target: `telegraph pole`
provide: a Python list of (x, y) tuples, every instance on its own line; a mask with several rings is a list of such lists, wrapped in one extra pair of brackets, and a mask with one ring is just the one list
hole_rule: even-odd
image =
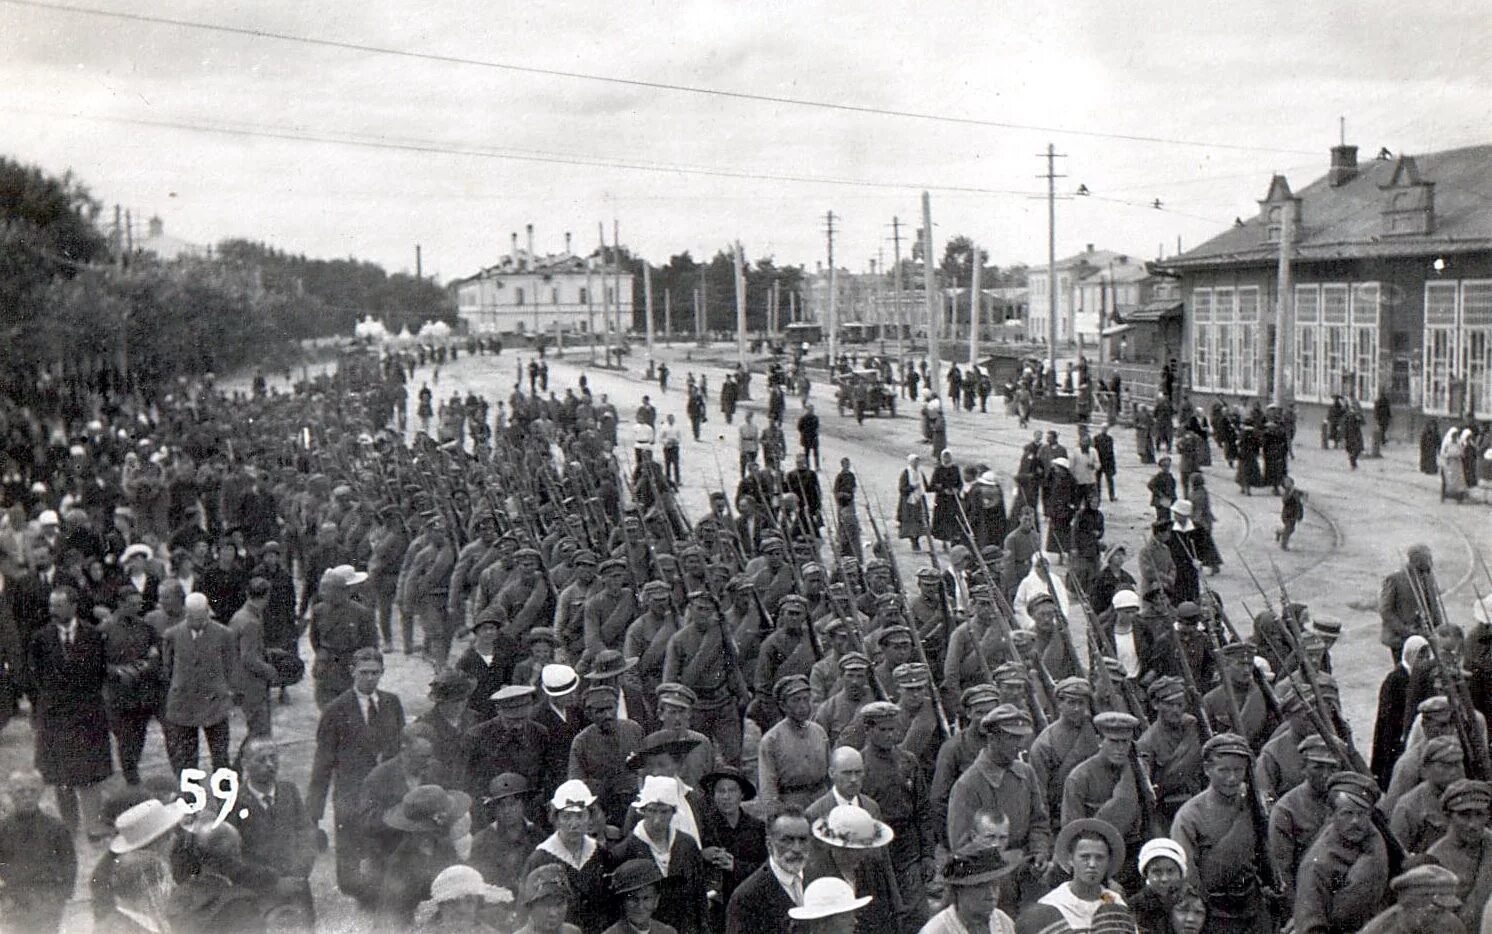
[(671, 319), (671, 289), (665, 288), (663, 293), (664, 305), (665, 329), (664, 341), (666, 345), (671, 345), (672, 322)]
[(743, 248), (737, 240), (733, 246), (733, 270), (735, 286), (738, 364), (744, 368), (747, 354), (747, 340), (746, 289), (743, 268)]
[(837, 355), (837, 274), (834, 257), (835, 213), (830, 209), (825, 216), (826, 225), (825, 230), (827, 241), (827, 253), (829, 269), (829, 291), (827, 316), (828, 352), (829, 372), (833, 374)]
[(586, 305), (588, 324), (587, 335), (590, 347), (590, 363), (594, 367), (596, 346), (595, 333), (594, 282), (593, 269), (594, 265), (588, 262), (586, 266)]
[(603, 327), (605, 331), (605, 360), (607, 368), (611, 365), (612, 334), (610, 294), (607, 285), (606, 260), (606, 247), (604, 222), (598, 222), (598, 232), (600, 243), (600, 266), (599, 275), (602, 293), (602, 307)]
[(1044, 157), (1047, 161), (1047, 172), (1045, 176), (1049, 187), (1047, 196), (1049, 229), (1048, 244), (1048, 319), (1047, 323), (1048, 361), (1048, 389), (1054, 392), (1057, 375), (1056, 356), (1057, 338), (1057, 315), (1059, 311), (1059, 295), (1057, 285), (1055, 255), (1055, 203), (1056, 199), (1055, 180), (1062, 176), (1055, 174), (1055, 160), (1058, 155), (1053, 144), (1049, 144)]
[(423, 277), (422, 268), (422, 248), (420, 244), (415, 244), (416, 273), (416, 279), (422, 281)]
[(651, 362), (654, 345), (653, 302), (652, 284), (649, 264), (645, 262), (643, 268), (645, 299), (645, 332), (648, 357)]
[(922, 197), (925, 300), (928, 316), (928, 384), (936, 394), (941, 382), (940, 342), (942, 310), (940, 296), (937, 291), (936, 270), (934, 262), (932, 227), (929, 192), (923, 192)]
[(701, 288), (695, 288), (693, 292), (694, 337), (696, 344), (703, 346), (703, 342), (701, 338), (702, 331), (701, 322)]
[(707, 265), (701, 263), (700, 272), (700, 284), (696, 306), (696, 343), (703, 343), (703, 335), (708, 329), (708, 294)]
[[(613, 277), (615, 293), (615, 314), (618, 342), (625, 340), (625, 332), (630, 329), (630, 320), (625, 330), (622, 324), (621, 280), (621, 264), (618, 221), (614, 216), (613, 225)], [(631, 300), (629, 296), (628, 308), (630, 313)], [(617, 361), (620, 365), (620, 353)]]
[(1274, 345), (1273, 385), (1272, 401), (1284, 408), (1293, 394), (1290, 364), (1293, 353), (1294, 308), (1291, 264), (1294, 250), (1294, 213), (1296, 206), (1293, 200), (1286, 200), (1281, 207), (1281, 228), (1277, 277), (1276, 331)]
[(898, 357), (905, 358), (904, 333), (904, 317), (902, 273), (901, 261), (899, 217), (894, 216), (892, 225), (894, 252), (893, 283), (895, 308), (894, 321), (897, 328), (897, 339)]

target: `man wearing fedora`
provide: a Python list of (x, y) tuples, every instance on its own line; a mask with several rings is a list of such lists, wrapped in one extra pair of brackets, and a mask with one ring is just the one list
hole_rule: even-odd
[(618, 718), (631, 720), (647, 730), (654, 722), (652, 706), (648, 701), (648, 695), (638, 681), (636, 666), (638, 662), (636, 658), (612, 649), (605, 649), (595, 655), (582, 680), (592, 685), (608, 685), (617, 689), (618, 697)]
[(379, 648), (379, 638), (372, 612), (352, 598), (348, 588), (361, 582), (361, 576), (348, 565), (345, 577), (338, 566), (325, 570), (317, 588), (317, 600), (311, 610), (310, 643), (315, 655), (312, 675), (315, 682), (315, 696), (318, 707), (323, 709), (353, 686), (353, 657), (362, 648)]
[(943, 878), (945, 889), (944, 907), (921, 927), (919, 934), (969, 934), (977, 931), (992, 934), (1016, 934), (1013, 918), (997, 907), (1001, 901), (1001, 885), (1019, 866), (995, 848), (966, 847), (954, 852), (943, 866)]
[(258, 576), (248, 581), (245, 603), (231, 616), (229, 628), (235, 639), (238, 662), (235, 685), (245, 717), (247, 734), (251, 736), (268, 736), (271, 732), (270, 687), (278, 675), (267, 658), (263, 616), (271, 591), (270, 582)]
[[(905, 909), (893, 870), (882, 849), (894, 839), (894, 831), (864, 808), (853, 804), (839, 804), (812, 824), (813, 843), (804, 871), (804, 877), (811, 887), (815, 880), (831, 877), (847, 882), (859, 898), (870, 897), (869, 910), (858, 912), (853, 930), (867, 934), (901, 930), (900, 921)], [(923, 893), (916, 893), (913, 897), (921, 898)], [(805, 907), (809, 901), (805, 892)]]
[(432, 708), (417, 718), (416, 722), (428, 726), (432, 732), (435, 757), (443, 764), (448, 776), (456, 779), (465, 769), (466, 735), (479, 722), (468, 702), (473, 682), (458, 670), (448, 668), (438, 672), (429, 684), (429, 698)]

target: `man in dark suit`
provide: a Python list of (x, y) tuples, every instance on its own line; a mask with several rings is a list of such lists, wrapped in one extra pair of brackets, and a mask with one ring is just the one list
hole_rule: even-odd
[[(32, 545), (30, 565), (27, 572), (6, 580), (12, 592), (13, 607), (20, 643), (24, 647), (29, 645), (33, 633), (46, 626), (49, 620), (49, 595), (54, 584), (63, 582), (58, 570), (55, 566), (51, 549), (44, 542)], [(33, 681), (29, 658), (24, 658), (16, 675), (20, 691), (34, 700)]]
[(271, 592), (271, 583), (264, 578), (254, 577), (249, 582), (247, 592), (248, 599), (231, 617), (229, 628), (234, 637), (239, 665), (236, 674), (235, 686), (240, 695), (247, 726), (247, 733), (252, 736), (271, 736), (270, 687), (277, 673), (267, 658), (264, 635), (263, 614)]
[(792, 926), (787, 911), (802, 904), (802, 893), (806, 884), (803, 875), (812, 838), (810, 823), (801, 810), (785, 806), (768, 820), (766, 830), (768, 860), (742, 882), (734, 891), (727, 906), (726, 934), (788, 934)]
[(100, 838), (109, 832), (99, 821), (102, 782), (112, 774), (113, 764), (104, 694), (107, 671), (104, 638), (96, 628), (77, 619), (77, 596), (71, 587), (60, 585), (49, 595), (49, 623), (32, 633), (28, 645), (29, 669), (33, 678), (35, 766), (48, 784), (56, 788), (59, 814), (71, 830), (81, 823), (90, 837)]
[(586, 725), (578, 704), (580, 678), (570, 665), (551, 663), (541, 670), (539, 700), (529, 717), (543, 729), (549, 739), (543, 771), (545, 775), (561, 777), (567, 773), (570, 750), (574, 739)]
[(377, 904), (377, 880), (365, 880), (359, 869), (366, 843), (358, 819), (363, 781), (378, 763), (397, 755), (405, 717), (398, 696), (377, 688), (385, 667), (380, 649), (364, 647), (356, 651), (353, 660), (353, 688), (341, 694), (324, 708), (317, 729), (317, 743), (307, 795), (307, 809), (312, 820), (319, 824), (324, 814), (329, 789), (335, 783), (333, 803), (336, 839), (337, 884), (340, 890), (369, 906)]
[[(1397, 663), (1400, 657), (1403, 645), (1409, 636), (1437, 628), (1442, 621), (1433, 570), (1432, 554), (1426, 545), (1415, 545), (1408, 550), (1406, 566), (1387, 576), (1382, 582), (1379, 603), (1381, 626), (1380, 641), (1389, 649)], [(1426, 620), (1422, 608), (1426, 603), (1431, 619)]]
[(205, 733), (214, 770), (229, 767), (229, 715), (233, 702), (232, 680), (237, 669), (237, 651), (234, 637), (227, 628), (211, 619), (208, 598), (199, 593), (191, 593), (185, 600), (186, 618), (162, 634), (163, 671), (169, 683), (164, 718), (168, 755), (173, 771), (198, 767), (198, 731)]
[(278, 750), (269, 737), (251, 735), (242, 748), (241, 770), (243, 778), (236, 807), (226, 819), (238, 829), (242, 840), (242, 857), (247, 862), (267, 870), (279, 878), (274, 901), (302, 904), (309, 910), (313, 907), (309, 878), (317, 854), (311, 822), (297, 788), (291, 783), (278, 780)]
[(163, 661), (159, 633), (142, 617), (143, 603), (140, 593), (127, 587), (122, 593), (119, 606), (109, 621), (100, 627), (105, 643), (108, 678), (105, 693), (111, 728), (116, 740), (120, 765), (127, 784), (136, 785), (140, 783), (139, 766), (150, 720), (160, 721), (166, 693), (162, 673)]

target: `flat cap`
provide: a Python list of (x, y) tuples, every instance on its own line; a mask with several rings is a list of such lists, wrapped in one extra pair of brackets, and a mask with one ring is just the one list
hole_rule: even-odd
[(1424, 863), (1406, 871), (1392, 880), (1390, 886), (1397, 896), (1414, 895), (1429, 895), (1432, 903), (1438, 907), (1452, 910), (1462, 904), (1456, 894), (1459, 884), (1459, 879), (1455, 872), (1441, 865), (1433, 863)]
[(1164, 676), (1156, 678), (1149, 686), (1148, 693), (1153, 701), (1163, 701), (1186, 695), (1186, 684), (1181, 678), (1173, 676)]
[(941, 576), (941, 572), (937, 569), (925, 566), (918, 569), (916, 573), (916, 577), (919, 582), (926, 581), (935, 581), (939, 580)]
[(808, 601), (800, 595), (790, 593), (783, 596), (779, 599), (777, 608), (779, 612), (787, 607), (791, 606), (801, 609), (806, 609), (808, 605)]
[(1333, 774), (1328, 783), (1328, 797), (1334, 797), (1339, 794), (1361, 807), (1370, 808), (1374, 806), (1381, 795), (1381, 791), (1374, 779), (1361, 773), (1349, 771), (1343, 771)]
[[(1094, 695), (1093, 685), (1085, 678), (1074, 676), (1070, 676), (1057, 682), (1054, 688), (1054, 692), (1059, 699), (1068, 696), (1077, 696), (1091, 699)], [(1007, 663), (1021, 669), (1021, 681), (1026, 681), (1024, 668), (1013, 663)]]
[(1138, 594), (1132, 589), (1122, 589), (1115, 592), (1112, 598), (1111, 605), (1117, 609), (1139, 609), (1141, 606), (1141, 600)]
[(1209, 759), (1224, 755), (1232, 755), (1239, 756), (1251, 761), (1253, 757), (1253, 751), (1244, 737), (1234, 733), (1221, 733), (1214, 736), (1203, 745), (1203, 759)]
[(892, 672), (892, 677), (897, 687), (905, 689), (930, 686), (932, 680), (930, 672), (927, 666), (919, 662), (908, 662), (897, 666)]
[(1093, 725), (1098, 732), (1106, 737), (1133, 739), (1139, 724), (1139, 720), (1131, 714), (1119, 711), (1105, 711), (1093, 717)]
[(697, 704), (698, 700), (697, 694), (685, 684), (674, 682), (662, 682), (655, 689), (655, 695), (660, 703), (668, 703), (691, 709)]
[(1463, 778), (1452, 782), (1440, 796), (1441, 806), (1447, 811), (1479, 809), (1484, 810), (1492, 808), (1492, 784), (1480, 780)]
[(1238, 641), (1228, 643), (1220, 647), (1219, 651), (1225, 658), (1236, 661), (1252, 661), (1256, 654), (1256, 650), (1253, 643)]
[(1464, 761), (1465, 755), (1459, 740), (1456, 736), (1439, 736), (1428, 740), (1425, 744), (1422, 760), (1425, 764), (1436, 763), (1451, 763)]
[(879, 645), (884, 645), (890, 641), (902, 639), (908, 642), (912, 642), (912, 635), (910, 627), (898, 623), (881, 628), (877, 635), (877, 641)]
[(599, 569), (603, 574), (614, 570), (619, 571), (626, 571), (628, 566), (624, 559), (616, 557), (611, 557), (599, 563)]
[(535, 692), (532, 685), (506, 685), (501, 687), (488, 698), (499, 707), (509, 707), (526, 706), (532, 702)]
[(894, 703), (887, 701), (877, 701), (866, 705), (860, 709), (860, 716), (867, 725), (873, 725), (886, 720), (897, 718), (900, 714), (900, 708)]
[(1028, 713), (1011, 704), (1001, 704), (985, 714), (980, 721), (980, 727), (986, 733), (996, 730), (1012, 735), (1027, 736), (1034, 731), (1032, 719)]
[(1009, 662), (998, 666), (993, 673), (996, 684), (1026, 684), (1028, 677), (1025, 667), (1017, 663)]
[(1300, 741), (1297, 745), (1297, 750), (1305, 761), (1329, 764), (1337, 764), (1339, 760), (1333, 753), (1325, 739), (1318, 734), (1312, 733)]
[(1176, 606), (1175, 611), (1178, 618), (1183, 619), (1194, 619), (1199, 618), (1202, 614), (1201, 608), (1194, 601), (1184, 601)]
[(779, 679), (774, 686), (774, 696), (779, 704), (789, 697), (800, 692), (806, 692), (810, 690), (810, 685), (806, 676), (800, 675), (789, 675)]
[(1426, 717), (1438, 719), (1451, 717), (1451, 708), (1449, 699), (1444, 695), (1435, 695), (1420, 702), (1418, 706), (1418, 712)]
[(550, 627), (536, 627), (526, 632), (523, 638), (524, 646), (530, 646), (536, 643), (543, 642), (553, 646), (559, 646), (559, 641), (556, 631)]
[(851, 651), (842, 655), (838, 663), (841, 672), (857, 669), (868, 669), (870, 665), (869, 659), (862, 653)]

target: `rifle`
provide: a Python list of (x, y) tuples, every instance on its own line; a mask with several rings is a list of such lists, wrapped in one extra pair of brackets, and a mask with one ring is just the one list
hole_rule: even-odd
[[(904, 598), (898, 566), (892, 549), (867, 501), (865, 508), (878, 546), (888, 561), (896, 590)], [(930, 694), (939, 726), (943, 736), (947, 737), (953, 734), (939, 690), (930, 690)], [(914, 620), (909, 620), (914, 646), (919, 660), (928, 671), (931, 678), (932, 673), (920, 632)], [(879, 500), (875, 508), (880, 509)]]
[(1431, 649), (1437, 667), (1445, 679), (1446, 693), (1455, 722), (1456, 732), (1470, 766), (1474, 766), (1475, 770), (1468, 769), (1471, 778), (1486, 779), (1492, 771), (1487, 760), (1486, 750), (1473, 743), (1474, 732), (1471, 725), (1474, 720), (1466, 711), (1460, 685), (1460, 673), (1443, 662), (1436, 641), (1436, 633), (1427, 595), (1411, 572), (1408, 579), (1421, 613), (1431, 627), (1426, 640)]
[[(1036, 568), (1039, 576), (1047, 587), (1055, 608), (1058, 625), (1058, 632), (1066, 652), (1079, 676), (1086, 677), (1089, 673), (1084, 671), (1083, 665), (1074, 645), (1067, 617), (1058, 597), (1058, 592), (1053, 581), (1048, 561), (1043, 553), (1038, 550)], [(1098, 666), (1103, 666), (1100, 659)]]
[[(1109, 681), (1105, 658), (1118, 658), (1117, 647), (1098, 623), (1098, 615), (1082, 588), (1073, 581), (1070, 565), (1067, 580), (1069, 592), (1077, 597), (1080, 610), (1085, 614), (1090, 642), (1090, 656), (1097, 648), (1098, 660), (1092, 666), (1096, 672), (1100, 668), (1104, 668), (1103, 677)], [(1138, 694), (1139, 688), (1130, 678), (1124, 677), (1120, 686), (1121, 695), (1130, 712), (1138, 718), (1147, 728), (1149, 724), (1145, 711), (1146, 707), (1143, 697)], [(1057, 541), (1059, 554), (1067, 554)]]

